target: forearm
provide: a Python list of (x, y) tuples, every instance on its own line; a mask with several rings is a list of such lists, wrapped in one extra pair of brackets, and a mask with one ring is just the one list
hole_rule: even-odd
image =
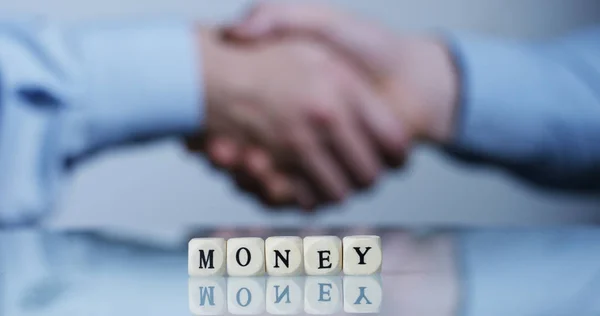
[(598, 187), (600, 171), (600, 88), (600, 28), (549, 43), (533, 44), (458, 37), (450, 41), (461, 79), (461, 86), (456, 125), (456, 133), (449, 145), (450, 151), (458, 157), (492, 163), (499, 165), (529, 180), (544, 186), (578, 189), (593, 189)]
[(0, 24), (0, 69), (2, 92), (0, 107), (0, 223), (32, 222), (51, 207), (69, 166), (83, 157), (103, 149), (135, 142), (139, 140), (193, 133), (200, 128), (203, 112), (202, 108), (203, 96), (198, 28), (193, 23), (168, 21), (153, 23), (107, 23), (63, 28), (38, 23)]

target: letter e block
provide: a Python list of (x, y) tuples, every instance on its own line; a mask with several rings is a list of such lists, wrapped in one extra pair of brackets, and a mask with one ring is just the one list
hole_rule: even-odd
[(339, 273), (342, 268), (342, 243), (339, 237), (333, 236), (309, 236), (304, 238), (304, 267), (307, 275), (323, 276), (324, 275), (334, 275)]

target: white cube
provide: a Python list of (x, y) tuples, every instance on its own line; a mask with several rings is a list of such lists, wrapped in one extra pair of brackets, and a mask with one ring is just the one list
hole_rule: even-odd
[(307, 314), (318, 315), (330, 315), (335, 314), (342, 309), (342, 305), (343, 299), (342, 295), (343, 291), (342, 284), (342, 280), (341, 276), (308, 276), (305, 281), (304, 304), (304, 310)]
[(269, 277), (267, 281), (266, 294), (266, 309), (268, 314), (275, 315), (295, 315), (302, 313), (304, 300), (303, 296), (304, 292), (304, 277)]
[(229, 276), (260, 276), (264, 275), (265, 269), (265, 241), (261, 238), (232, 238), (227, 241), (227, 272)]
[(379, 276), (369, 275), (371, 276), (344, 276), (343, 282), (344, 312), (351, 314), (362, 313), (380, 313), (382, 305), (383, 296), (383, 292), (381, 280)]
[(224, 277), (190, 277), (188, 283), (189, 306), (190, 312), (194, 315), (223, 315), (227, 310), (226, 285)]
[(307, 275), (334, 275), (339, 273), (342, 268), (342, 243), (339, 237), (335, 236), (309, 236), (304, 238), (303, 244), (304, 248), (304, 268)]
[(266, 269), (268, 274), (274, 276), (296, 276), (302, 274), (304, 269), (303, 254), (303, 243), (302, 238), (293, 236), (289, 237), (277, 236), (279, 237), (270, 237), (265, 240), (266, 260)]
[(378, 273), (381, 271), (382, 261), (382, 251), (381, 240), (379, 236), (349, 236), (344, 238), (343, 239), (343, 270), (346, 275), (368, 275)]
[(189, 276), (220, 276), (224, 275), (226, 268), (226, 243), (224, 238), (194, 238), (189, 241), (188, 246), (188, 272)]
[(230, 314), (237, 315), (259, 315), (265, 313), (266, 295), (265, 289), (266, 283), (265, 277), (229, 277), (227, 284), (227, 292), (228, 310)]

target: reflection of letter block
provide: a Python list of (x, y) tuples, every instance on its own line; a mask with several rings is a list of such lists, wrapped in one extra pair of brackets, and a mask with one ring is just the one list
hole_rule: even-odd
[(227, 271), (230, 276), (260, 276), (264, 275), (265, 269), (265, 244), (263, 238), (232, 238), (227, 241)]
[(344, 304), (344, 311), (347, 313), (379, 313), (382, 305), (383, 293), (381, 279), (377, 276), (345, 276), (343, 280)]
[(304, 238), (304, 267), (307, 275), (331, 275), (338, 274), (342, 268), (342, 260), (341, 256), (342, 248), (342, 243), (339, 237), (333, 236), (310, 236)]
[(189, 278), (188, 285), (189, 304), (190, 312), (194, 315), (223, 315), (226, 311), (226, 286), (224, 277), (205, 277), (195, 278)]
[(292, 315), (301, 313), (303, 310), (304, 297), (303, 299), (304, 287), (304, 277), (269, 277), (267, 281), (266, 296), (266, 307), (267, 313), (274, 315)]
[(306, 278), (304, 298), (304, 310), (307, 314), (318, 315), (329, 315), (334, 314), (341, 310), (342, 306), (342, 280), (340, 276), (311, 276)]
[(303, 245), (302, 238), (298, 237), (270, 237), (265, 240), (266, 260), (267, 271), (269, 275), (276, 276), (295, 276), (303, 273)]
[(226, 246), (225, 239), (219, 238), (195, 238), (190, 240), (188, 246), (188, 274), (191, 276), (220, 276), (224, 275), (226, 267)]
[(381, 271), (382, 259), (382, 251), (381, 240), (379, 236), (351, 236), (343, 238), (343, 270), (346, 275), (367, 275), (377, 273)]
[(228, 277), (227, 292), (228, 310), (230, 314), (239, 315), (259, 315), (265, 312), (265, 277)]

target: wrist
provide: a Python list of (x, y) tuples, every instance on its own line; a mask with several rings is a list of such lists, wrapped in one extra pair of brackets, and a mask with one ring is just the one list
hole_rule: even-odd
[(432, 71), (431, 70), (432, 78), (430, 112), (430, 118), (426, 135), (428, 139), (439, 144), (447, 144), (453, 139), (456, 126), (456, 115), (458, 111), (460, 83), (459, 76), (453, 57), (446, 43), (439, 39), (432, 40), (432, 51), (431, 55)]
[(458, 103), (459, 80), (452, 57), (446, 45), (439, 39), (419, 37), (413, 38), (404, 38), (399, 41), (396, 66), (394, 71), (395, 75), (391, 81), (391, 87), (387, 90), (392, 92), (392, 103), (401, 119), (408, 122), (413, 130), (414, 136), (422, 140), (442, 144), (449, 142), (453, 137), (455, 126), (455, 114)]
[(224, 108), (233, 104), (236, 97), (242, 93), (245, 84), (248, 71), (243, 70), (247, 65), (241, 60), (242, 54), (230, 43), (226, 43), (222, 38), (220, 33), (217, 29), (203, 28), (199, 33), (202, 50), (203, 64), (203, 76), (205, 83), (205, 106), (206, 128), (209, 129), (219, 122), (219, 114), (226, 110)]

